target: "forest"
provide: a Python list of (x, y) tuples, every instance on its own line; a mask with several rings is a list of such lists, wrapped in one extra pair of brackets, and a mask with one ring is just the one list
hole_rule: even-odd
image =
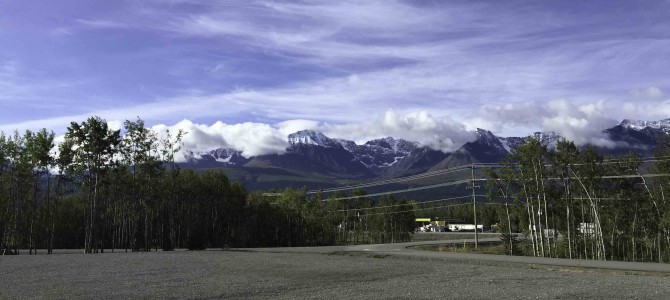
[[(360, 190), (353, 193), (362, 197), (344, 201), (326, 201), (317, 197), (308, 198), (305, 190), (286, 189), (277, 197), (255, 192), (249, 193), (238, 183), (229, 181), (222, 170), (197, 171), (177, 168), (174, 155), (180, 150), (181, 140), (187, 132), (154, 132), (140, 119), (124, 122), (124, 132), (110, 129), (106, 121), (98, 117), (92, 117), (81, 123), (74, 122), (68, 127), (63, 141), (56, 146), (54, 133), (45, 129), (10, 135), (0, 134), (0, 254), (18, 254), (25, 250), (30, 254), (49, 253), (62, 248), (83, 249), (87, 253), (100, 253), (106, 251), (152, 251), (184, 248), (195, 250), (208, 248), (333, 245), (351, 243), (376, 243), (408, 241), (414, 228), (414, 215), (408, 208), (407, 202), (385, 197), (375, 203)], [(374, 214), (365, 212), (375, 205), (379, 207)], [(355, 215), (349, 210), (361, 208)]]
[(573, 142), (562, 140), (558, 142), (554, 151), (550, 151), (535, 139), (530, 139), (512, 152), (499, 168), (488, 170), (487, 188), (490, 200), (505, 205), (498, 205), (497, 222), (503, 235), (502, 239), (511, 255), (519, 252), (513, 232), (525, 232), (529, 237), (532, 246), (528, 254), (541, 257), (658, 262), (668, 262), (670, 258), (670, 199), (666, 199), (665, 193), (670, 190), (670, 139), (665, 135), (658, 139), (655, 157), (644, 158), (632, 153), (622, 156), (605, 158), (599, 155), (594, 148), (579, 149)]
[[(442, 206), (396, 198), (388, 195), (373, 199), (360, 190), (333, 193), (326, 198), (320, 193), (309, 195), (305, 189), (286, 189), (275, 193), (247, 192), (241, 184), (229, 181), (222, 170), (200, 170), (180, 169), (174, 161), (186, 132), (155, 132), (145, 126), (143, 120), (125, 121), (123, 130), (112, 130), (106, 121), (97, 116), (80, 123), (74, 122), (68, 127), (63, 141), (56, 145), (55, 134), (45, 129), (10, 135), (0, 134), (0, 254), (52, 253), (53, 249), (83, 249), (87, 253), (110, 251), (168, 251), (177, 248), (196, 250), (208, 248), (308, 246), (399, 242), (410, 241), (416, 225), (415, 217), (441, 217), (473, 224), (473, 206), (466, 203)], [(659, 139), (655, 157), (640, 157), (633, 153), (616, 157), (603, 157), (592, 147), (577, 147), (572, 141), (560, 140), (554, 149), (549, 149), (536, 139), (530, 138), (511, 152), (498, 166), (485, 169), (487, 201), (477, 205), (478, 224), (495, 225), (509, 254), (582, 259), (670, 262), (670, 201), (665, 196), (670, 187), (670, 138), (664, 136)], [(527, 239), (524, 246), (517, 233), (522, 233)]]
[[(670, 262), (670, 195), (666, 196), (670, 190), (670, 136), (664, 135), (658, 139), (654, 157), (642, 157), (632, 152), (622, 156), (602, 157), (594, 147), (578, 147), (572, 142), (564, 139), (558, 141), (554, 149), (549, 149), (536, 139), (530, 138), (516, 148), (502, 161), (494, 166), (484, 167), (486, 199), (476, 205), (477, 224), (493, 225), (494, 231), (502, 233), (501, 240), (508, 255), (527, 255), (541, 257), (649, 262)], [(470, 224), (474, 223), (473, 205), (469, 203), (443, 204), (439, 203), (417, 203), (414, 210), (417, 217), (436, 218)], [(463, 197), (444, 199), (448, 201)]]

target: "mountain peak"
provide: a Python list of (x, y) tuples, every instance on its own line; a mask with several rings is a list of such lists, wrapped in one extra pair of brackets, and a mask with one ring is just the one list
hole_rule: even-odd
[(390, 150), (394, 153), (401, 153), (405, 155), (408, 154), (419, 146), (419, 142), (413, 142), (402, 139), (396, 139), (392, 137), (387, 137), (385, 138), (377, 139), (366, 142), (363, 146), (374, 147), (379, 147)]
[(476, 129), (476, 134), (478, 139), (488, 140), (497, 139), (497, 137), (490, 131), (485, 129), (479, 128)]
[(657, 121), (648, 121), (636, 120), (624, 119), (619, 125), (625, 128), (631, 129), (639, 131), (647, 127), (654, 129), (661, 129), (665, 131), (670, 131), (670, 118)]
[(380, 146), (382, 147), (391, 149), (395, 143), (395, 139), (391, 137), (388, 137), (384, 138), (371, 140), (365, 143), (365, 145), (374, 146)]
[(475, 131), (476, 137), (476, 143), (480, 143), (486, 145), (495, 149), (500, 152), (508, 152), (504, 144), (499, 137), (495, 135), (490, 131), (485, 129), (477, 128), (476, 133)]
[(298, 144), (311, 145), (316, 145), (326, 147), (332, 147), (340, 144), (318, 131), (308, 130), (303, 130), (288, 135), (288, 140), (289, 144), (294, 145)]
[(559, 139), (561, 136), (557, 132), (553, 131), (549, 131), (545, 132), (535, 132), (532, 136), (542, 141), (545, 140), (555, 139)]

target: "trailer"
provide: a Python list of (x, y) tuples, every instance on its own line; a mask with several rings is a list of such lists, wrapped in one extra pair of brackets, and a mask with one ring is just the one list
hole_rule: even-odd
[(474, 224), (448, 224), (448, 230), (454, 232), (474, 232), (476, 227), (477, 232), (483, 232), (484, 228), (484, 225), (479, 224), (475, 226)]

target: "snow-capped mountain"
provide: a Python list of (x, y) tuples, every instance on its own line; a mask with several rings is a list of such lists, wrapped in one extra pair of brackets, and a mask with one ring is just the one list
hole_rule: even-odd
[(241, 155), (241, 151), (229, 148), (220, 148), (210, 151), (198, 153), (185, 153), (185, 159), (188, 164), (199, 167), (215, 167), (224, 165), (231, 166), (235, 165), (240, 166), (246, 164), (249, 160)]
[(562, 136), (555, 132), (551, 131), (552, 132), (535, 132), (533, 136), (540, 141), (540, 142), (543, 146), (547, 146), (550, 149), (556, 149), (557, 142), (562, 138)]
[(320, 132), (308, 130), (304, 130), (288, 135), (288, 141), (290, 145), (289, 152), (298, 150), (303, 151), (307, 148), (316, 147), (332, 148), (335, 149), (342, 148), (354, 156), (355, 160), (353, 161), (361, 164), (374, 173), (380, 175), (387, 173), (388, 169), (404, 159), (414, 151), (421, 147), (420, 143), (389, 137), (372, 140), (360, 145), (352, 141), (344, 139), (336, 139), (330, 138)]
[(490, 131), (478, 128), (475, 133), (476, 137), (476, 140), (467, 143), (430, 168), (429, 171), (435, 171), (448, 168), (451, 168), (463, 165), (475, 163), (480, 163), (497, 162), (506, 156), (509, 152), (500, 138), (496, 136)]
[(606, 154), (624, 154), (629, 151), (633, 151), (643, 155), (652, 155), (657, 143), (657, 139), (661, 136), (670, 133), (670, 119), (648, 122), (650, 121), (632, 121), (625, 119), (618, 125), (603, 131), (608, 137), (612, 141), (616, 143), (618, 147), (608, 150)]
[(349, 151), (364, 165), (376, 173), (383, 173), (384, 170), (394, 165), (408, 156), (411, 152), (420, 147), (420, 143), (407, 141), (402, 139), (395, 139), (391, 137), (369, 141), (362, 145), (358, 145), (350, 141), (340, 140), (343, 147)]
[(245, 167), (262, 168), (275, 168), (294, 171), (303, 174), (324, 175), (334, 177), (366, 178), (375, 175), (350, 152), (342, 144), (348, 145), (354, 142), (333, 139), (320, 132), (311, 130), (303, 130), (288, 135), (287, 139), (289, 146), (284, 154), (278, 154), (262, 155), (250, 158)]
[(632, 129), (638, 131), (642, 130), (648, 127), (652, 129), (660, 130), (664, 132), (670, 132), (670, 118), (657, 121), (648, 121), (634, 120), (624, 119), (619, 125), (625, 128)]
[(208, 154), (213, 157), (215, 161), (223, 163), (232, 164), (244, 163), (246, 160), (241, 154), (241, 152), (230, 148), (221, 148), (214, 150), (210, 151)]
[(341, 146), (339, 142), (326, 136), (322, 133), (317, 131), (309, 130), (303, 130), (288, 135), (288, 140), (289, 144), (293, 146), (299, 144), (308, 145), (312, 145), (326, 147), (334, 147)]
[(507, 152), (511, 152), (512, 149), (514, 149), (525, 142), (526, 138), (522, 137), (498, 137), (499, 140)]
[[(551, 150), (556, 148), (556, 143), (563, 137), (555, 132), (551, 131), (549, 132), (534, 132), (530, 137), (540, 140), (541, 144)], [(498, 137), (498, 138), (504, 147), (507, 152), (509, 152), (525, 142), (529, 138), (528, 137)]]
[[(329, 148), (333, 153), (343, 150), (352, 155), (354, 159), (347, 159), (347, 161), (338, 163), (353, 166), (358, 164), (376, 175), (384, 175), (390, 172), (406, 172), (417, 167), (416, 163), (429, 164), (439, 161), (442, 157), (434, 158), (436, 155), (429, 151), (417, 151), (424, 148), (420, 143), (389, 137), (372, 140), (360, 145), (352, 141), (344, 139), (332, 139), (320, 132), (304, 130), (288, 135), (288, 140), (290, 147), (286, 150), (290, 153), (297, 152), (308, 153), (312, 154), (322, 148)], [(336, 157), (341, 158), (345, 156), (339, 153)], [(411, 159), (407, 160), (409, 155), (413, 155)], [(399, 165), (402, 160), (405, 163)], [(426, 169), (431, 166), (425, 166), (424, 169)]]
[[(215, 168), (220, 167), (237, 168), (247, 175), (241, 180), (251, 180), (256, 183), (267, 182), (268, 178), (309, 178), (307, 182), (319, 178), (362, 179), (382, 176), (392, 177), (443, 169), (473, 163), (483, 163), (498, 162), (514, 149), (530, 138), (537, 139), (550, 150), (555, 149), (557, 141), (561, 139), (560, 135), (554, 132), (537, 132), (525, 137), (500, 137), (485, 129), (477, 129), (474, 133), (475, 140), (468, 142), (455, 151), (447, 153), (424, 146), (420, 143), (391, 137), (372, 140), (361, 144), (349, 140), (331, 138), (320, 132), (311, 130), (298, 131), (287, 136), (288, 147), (284, 154), (274, 154), (245, 158), (235, 149), (223, 148), (201, 153), (191, 153), (187, 155), (187, 162), (182, 166), (189, 168)], [(616, 146), (615, 148), (598, 148), (602, 154), (621, 154), (632, 150), (648, 156), (656, 146), (656, 140), (660, 135), (670, 133), (670, 119), (652, 122), (624, 120), (618, 125), (603, 131)], [(285, 186), (291, 180), (280, 183)]]
[(477, 128), (476, 132), (477, 140), (481, 143), (491, 147), (499, 152), (508, 152), (504, 144), (502, 143), (500, 138), (496, 136), (490, 131), (481, 128)]

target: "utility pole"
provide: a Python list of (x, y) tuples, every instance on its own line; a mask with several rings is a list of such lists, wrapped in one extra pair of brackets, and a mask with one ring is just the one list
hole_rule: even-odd
[(471, 187), (467, 187), (471, 189), (472, 189), (472, 193), (473, 213), (474, 217), (475, 241), (475, 249), (479, 248), (478, 247), (478, 233), (476, 205), (476, 196), (475, 189), (479, 187), (480, 186), (475, 186), (475, 176), (474, 171), (475, 167), (474, 164), (471, 164), (472, 183)]

